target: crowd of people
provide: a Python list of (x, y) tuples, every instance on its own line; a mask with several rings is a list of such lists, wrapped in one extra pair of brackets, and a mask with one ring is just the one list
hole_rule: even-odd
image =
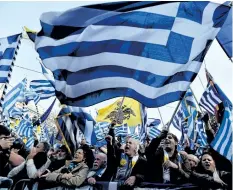
[[(114, 131), (114, 121), (109, 127), (109, 134), (104, 138), (107, 142), (106, 151), (102, 151), (102, 149), (94, 149), (83, 141), (80, 143), (79, 147), (73, 155), (69, 151), (65, 145), (56, 147), (51, 147), (48, 142), (41, 142), (35, 141), (34, 146), (30, 151), (27, 151), (22, 140), (15, 138), (7, 127), (0, 125), (0, 188), (11, 188), (15, 186), (20, 179), (31, 179), (27, 186), (28, 189), (48, 189), (58, 187), (66, 187), (73, 188), (88, 185), (95, 186), (97, 182), (104, 181), (111, 181), (118, 182), (120, 189), (131, 189), (135, 187), (139, 187), (144, 183), (175, 184), (179, 185), (184, 184), (192, 184), (203, 189), (232, 189), (232, 163), (209, 146), (203, 152), (201, 156), (196, 156), (195, 150), (191, 150), (187, 145), (183, 151), (178, 151), (178, 138), (164, 127), (160, 135), (152, 140), (147, 139), (144, 144), (140, 144), (139, 141), (131, 137), (126, 138), (125, 144), (120, 143), (115, 136)], [(214, 139), (214, 131), (209, 124), (207, 115), (203, 119), (206, 124), (206, 128), (207, 140), (209, 144)], [(21, 189), (20, 185), (15, 189)]]

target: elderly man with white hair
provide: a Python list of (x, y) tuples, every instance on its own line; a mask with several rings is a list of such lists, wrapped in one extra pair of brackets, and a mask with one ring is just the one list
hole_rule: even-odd
[[(110, 130), (109, 134), (112, 134), (106, 137), (106, 141), (108, 142), (107, 150), (111, 152), (114, 152), (114, 161), (113, 168), (114, 166), (113, 180), (116, 181), (120, 182), (126, 186), (131, 187), (136, 186), (141, 182), (144, 180), (145, 171), (146, 165), (146, 159), (138, 155), (139, 145), (139, 141), (135, 139), (130, 137), (126, 139), (126, 144), (123, 150), (118, 147), (115, 143), (115, 138), (114, 131), (111, 127)], [(108, 160), (109, 162), (109, 158), (108, 156)]]

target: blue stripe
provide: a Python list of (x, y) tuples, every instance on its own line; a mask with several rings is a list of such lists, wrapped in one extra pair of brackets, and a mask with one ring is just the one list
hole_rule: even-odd
[(8, 43), (11, 44), (15, 42), (17, 42), (18, 36), (21, 34), (17, 34), (15, 35), (14, 35), (7, 37)]
[[(223, 142), (226, 138), (229, 132), (231, 132), (230, 128), (231, 130), (229, 123), (230, 125), (230, 121), (228, 119), (229, 124), (223, 128), (222, 126), (222, 129), (226, 128), (227, 128), (227, 129), (224, 135), (222, 139), (222, 141), (219, 145), (217, 149), (217, 150), (219, 153), (222, 148)], [(222, 134), (222, 135), (220, 135), (219, 135), (218, 140), (220, 136), (222, 136), (223, 135), (222, 132), (224, 131), (222, 130), (221, 129), (220, 134), (221, 134)], [(226, 121), (225, 119), (224, 122), (224, 126), (226, 122)], [(232, 142), (232, 139), (231, 140)]]
[(13, 59), (15, 50), (15, 48), (9, 48), (5, 49), (5, 50), (2, 56), (0, 56), (0, 59)]
[[(93, 55), (105, 52), (126, 54), (148, 58), (158, 60), (175, 63), (181, 64), (185, 64), (188, 62), (191, 49), (192, 45), (193, 38), (185, 36), (172, 32), (171, 32), (168, 39), (167, 46), (160, 45), (156, 44), (132, 41), (114, 40), (106, 40), (95, 42), (73, 42), (58, 46), (49, 46), (38, 48), (37, 50), (42, 60), (53, 57), (68, 56), (66, 55), (80, 57)], [(185, 46), (183, 45), (185, 41)]]
[(0, 71), (9, 71), (10, 69), (10, 65), (1, 65), (0, 67)]
[(42, 83), (47, 84), (51, 84), (47, 81), (49, 80), (32, 80), (31, 83), (41, 83), (44, 84)]
[(202, 24), (202, 14), (205, 8), (208, 4), (210, 2), (181, 2), (179, 6), (179, 8), (177, 13), (177, 17), (179, 17), (191, 20), (200, 24)]
[[(230, 146), (232, 143), (232, 132), (230, 131), (231, 133), (230, 138), (227, 144), (227, 145), (224, 150), (223, 155), (227, 155), (230, 148)], [(230, 129), (230, 125), (229, 128)], [(232, 151), (232, 150), (231, 149), (231, 151)], [(231, 153), (231, 155), (232, 155), (232, 154)]]
[(0, 77), (0, 83), (5, 83), (7, 81), (7, 77)]
[[(63, 92), (56, 91), (56, 95), (62, 104), (81, 107), (87, 107), (106, 100), (118, 97), (126, 96), (137, 100), (140, 102), (144, 102), (145, 107), (159, 107), (178, 100), (183, 96), (185, 92), (183, 91), (178, 91), (170, 93), (165, 93), (167, 94), (157, 97), (159, 98), (153, 99), (147, 98), (144, 96), (136, 92), (135, 90), (126, 88), (118, 88), (116, 89), (108, 89), (102, 90), (76, 98), (69, 98), (62, 93)], [(97, 100), (96, 96), (97, 97), (99, 98)]]
[(172, 83), (182, 81), (192, 81), (196, 75), (196, 73), (190, 72), (189, 71), (177, 73), (171, 76), (164, 76), (152, 74), (153, 73), (143, 71), (137, 72), (137, 70), (126, 68), (119, 66), (98, 66), (100, 67), (95, 67), (88, 69), (83, 70), (76, 72), (71, 72), (64, 70), (58, 70), (54, 71), (54, 75), (56, 80), (62, 81), (66, 81), (67, 85), (74, 85), (83, 82), (95, 79), (103, 78), (108, 77), (113, 77), (132, 78), (132, 77), (136, 80), (146, 85), (157, 88)]
[[(212, 94), (209, 93), (209, 95), (211, 99), (216, 105), (220, 103), (221, 102), (216, 101), (213, 97)], [(219, 98), (220, 100), (220, 97), (213, 91), (215, 96)]]

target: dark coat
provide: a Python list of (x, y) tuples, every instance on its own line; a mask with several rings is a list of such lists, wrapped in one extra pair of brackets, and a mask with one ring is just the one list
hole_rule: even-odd
[(51, 160), (51, 163), (48, 169), (49, 170), (52, 172), (59, 169), (65, 165), (66, 161), (66, 159), (61, 159), (63, 160)]
[(232, 173), (223, 171), (219, 171), (221, 172), (218, 172), (220, 178), (223, 182), (227, 184), (227, 185), (222, 184), (214, 180), (213, 175), (214, 174), (208, 173), (203, 173), (191, 172), (190, 177), (190, 182), (194, 184), (199, 186), (200, 188), (205, 189), (211, 190), (212, 189), (227, 189), (231, 190), (232, 188)]
[(0, 148), (0, 176), (6, 177), (10, 169), (9, 170), (9, 165), (8, 160), (9, 162), (10, 151), (9, 149), (5, 150), (1, 148), (1, 145)]
[[(158, 183), (163, 183), (163, 167), (162, 167), (164, 160), (164, 152), (162, 148), (159, 148), (159, 145), (162, 139), (166, 138), (166, 137), (168, 133), (167, 131), (162, 131), (161, 135), (158, 137), (154, 138), (151, 142), (149, 146), (146, 150), (147, 164), (146, 180), (147, 182)], [(180, 155), (182, 159), (183, 164), (182, 162), (181, 166), (177, 169), (170, 168), (170, 183), (179, 184), (185, 183), (187, 182), (189, 177), (188, 172), (190, 168), (190, 166), (188, 160), (184, 155)], [(176, 150), (173, 156), (168, 159), (173, 162), (179, 166), (179, 162), (178, 153)]]
[[(118, 145), (113, 141), (113, 145), (112, 146), (109, 144), (107, 145), (107, 149), (108, 153), (107, 158), (108, 162), (111, 158), (112, 159), (111, 164), (112, 164), (111, 168), (112, 174), (112, 179), (114, 180), (116, 176), (118, 166), (120, 166), (121, 154), (124, 151), (120, 150), (120, 149)], [(136, 178), (135, 186), (136, 185), (137, 185), (143, 181), (144, 181), (145, 177), (144, 179), (146, 168), (146, 160), (144, 157), (140, 156), (139, 157), (134, 167), (133, 168), (131, 173), (130, 176), (135, 176)], [(110, 130), (109, 134), (114, 137), (112, 138), (115, 139), (115, 137), (113, 129), (110, 129)]]

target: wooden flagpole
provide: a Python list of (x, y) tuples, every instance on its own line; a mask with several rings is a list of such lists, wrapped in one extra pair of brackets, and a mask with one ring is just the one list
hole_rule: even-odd
[(159, 108), (157, 108), (162, 122), (163, 126), (165, 126), (164, 123), (161, 113)]
[(170, 120), (168, 124), (167, 129), (169, 131), (170, 126), (175, 115), (183, 99), (184, 98), (182, 98), (177, 105)]

